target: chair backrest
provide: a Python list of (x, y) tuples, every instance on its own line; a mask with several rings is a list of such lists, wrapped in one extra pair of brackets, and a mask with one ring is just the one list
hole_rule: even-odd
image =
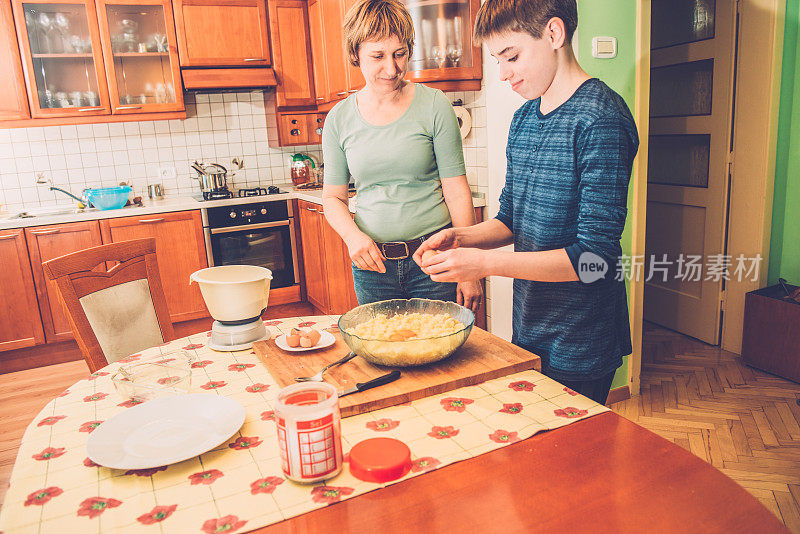
[(92, 372), (110, 363), (147, 348), (162, 344), (175, 338), (161, 282), (155, 250), (155, 239), (147, 238), (98, 246), (62, 256), (43, 263), (45, 273), (56, 284), (75, 338)]

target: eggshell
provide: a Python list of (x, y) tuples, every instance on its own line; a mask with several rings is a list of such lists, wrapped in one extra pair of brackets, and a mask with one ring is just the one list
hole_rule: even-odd
[(310, 329), (306, 336), (308, 338), (312, 341), (312, 346), (317, 344), (321, 338), (321, 334), (318, 330), (314, 329)]
[(293, 347), (294, 348), (300, 346), (301, 341), (300, 336), (296, 335), (291, 335), (291, 334), (287, 336), (286, 337), (286, 342), (289, 347)]
[(314, 344), (310, 338), (306, 337), (300, 337), (299, 342), (300, 346), (305, 348), (309, 348), (313, 346)]

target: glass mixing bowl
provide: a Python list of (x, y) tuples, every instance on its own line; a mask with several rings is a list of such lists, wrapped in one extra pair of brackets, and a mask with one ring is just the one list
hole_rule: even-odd
[[(370, 362), (379, 365), (399, 367), (422, 365), (441, 360), (451, 355), (465, 342), (471, 331), (475, 320), (474, 312), (453, 302), (423, 299), (397, 299), (377, 302), (360, 306), (349, 311), (340, 317), (338, 326), (344, 340), (353, 352)], [(465, 325), (463, 329), (448, 335), (404, 341), (392, 341), (361, 338), (348, 332), (347, 330), (380, 314), (390, 317), (402, 313), (446, 314)]]

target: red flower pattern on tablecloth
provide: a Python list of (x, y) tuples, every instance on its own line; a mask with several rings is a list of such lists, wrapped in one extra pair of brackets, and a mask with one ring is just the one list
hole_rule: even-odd
[(99, 372), (92, 373), (87, 380), (89, 381), (93, 381), (102, 376), (108, 376), (109, 374), (108, 372), (104, 372), (98, 371)]
[(272, 320), (268, 321), (264, 321), (263, 324), (266, 326), (276, 326), (282, 323), (282, 321), (278, 320)]
[(118, 404), (117, 406), (122, 407), (129, 408), (135, 406), (144, 402), (143, 400), (137, 398), (133, 398)]
[(121, 363), (129, 363), (137, 360), (141, 358), (142, 354), (135, 354), (128, 356), (117, 361)]
[(331, 504), (340, 501), (342, 496), (346, 496), (351, 494), (354, 492), (354, 488), (346, 487), (320, 486), (313, 488), (311, 492), (312, 499), (314, 502)]
[(578, 393), (571, 389), (565, 386), (563, 389), (565, 392), (572, 396), (577, 396), (578, 394)]
[(209, 485), (224, 475), (220, 470), (216, 469), (209, 470), (193, 474), (188, 477), (190, 481), (191, 485), (196, 485), (200, 484)]
[(194, 369), (195, 368), (203, 368), (208, 365), (214, 363), (213, 361), (209, 360), (203, 360), (201, 361), (197, 361), (192, 363), (190, 367)]
[(444, 439), (452, 437), (458, 435), (459, 431), (452, 426), (433, 426), (431, 431), (427, 435), (432, 437), (436, 439)]
[(182, 377), (176, 376), (169, 376), (167, 377), (163, 377), (157, 380), (157, 383), (161, 385), (170, 385), (180, 381)]
[(504, 403), (503, 408), (498, 411), (500, 412), (514, 414), (520, 413), (523, 409), (523, 405), (520, 403)]
[(207, 390), (211, 390), (226, 386), (228, 382), (222, 381), (210, 381), (206, 384), (199, 386), (203, 389)]
[(259, 440), (258, 436), (248, 437), (242, 436), (237, 438), (234, 442), (229, 444), (228, 446), (233, 449), (238, 450), (242, 450), (256, 447), (261, 444), (264, 440)]
[(61, 398), (66, 396), (70, 394), (71, 393), (69, 389), (65, 390), (57, 397)]
[(52, 416), (46, 417), (39, 421), (36, 427), (41, 427), (47, 425), (53, 425), (59, 421), (67, 418), (63, 414), (58, 416)]
[(202, 530), (208, 534), (228, 533), (233, 532), (243, 527), (248, 522), (245, 520), (240, 520), (236, 515), (228, 515), (218, 519), (209, 519), (203, 523)]
[(34, 505), (41, 506), (45, 504), (53, 498), (62, 494), (63, 490), (60, 488), (54, 486), (45, 488), (33, 492), (28, 495), (24, 503), (24, 506), (29, 506)]
[(261, 392), (266, 391), (270, 388), (270, 385), (261, 383), (256, 383), (252, 385), (245, 388), (245, 391), (252, 393), (257, 393)]
[(254, 495), (261, 493), (270, 494), (274, 492), (277, 486), (283, 483), (284, 479), (279, 477), (271, 476), (270, 477), (262, 478), (255, 481), (250, 484), (251, 494)]
[(589, 413), (587, 410), (580, 409), (572, 407), (564, 407), (566, 408), (554, 410), (554, 415), (561, 417), (568, 418), (575, 418), (583, 416)]
[(339, 333), (340, 331), (338, 325), (334, 324), (325, 329), (326, 330), (332, 333)]
[(82, 424), (79, 429), (79, 432), (83, 432), (90, 433), (99, 426), (104, 421), (96, 420), (94, 421), (89, 421)]
[(85, 402), (93, 402), (105, 399), (108, 395), (107, 393), (94, 393), (94, 394), (84, 397), (83, 400)]
[(178, 505), (165, 506), (155, 506), (151, 511), (137, 517), (137, 521), (145, 525), (151, 525), (162, 521), (168, 518), (176, 510)]
[(437, 468), (441, 465), (441, 461), (435, 458), (431, 457), (422, 457), (413, 461), (411, 467), (411, 471), (416, 473), (421, 472), (426, 472)]
[(142, 477), (149, 477), (160, 471), (165, 471), (167, 468), (167, 466), (160, 466), (160, 467), (140, 469), (134, 469), (125, 471), (125, 475), (134, 475)]
[(517, 432), (512, 432), (504, 430), (497, 430), (488, 437), (493, 441), (497, 443), (505, 444), (514, 443), (521, 440), (520, 439)]
[(153, 363), (163, 365), (171, 362), (177, 360), (174, 358), (165, 358), (153, 362)]
[(316, 324), (316, 322), (312, 321), (304, 321), (306, 322), (302, 322), (297, 326), (302, 327), (310, 327)]
[(366, 423), (366, 428), (370, 429), (374, 431), (389, 431), (399, 426), (400, 421), (384, 418), (374, 421), (370, 421)]
[(440, 403), (445, 411), (453, 411), (461, 413), (465, 411), (467, 405), (471, 404), (474, 402), (472, 399), (464, 398), (458, 398), (448, 397), (440, 400)]
[(261, 420), (266, 421), (271, 421), (275, 422), (276, 420), (275, 412), (271, 410), (269, 410), (261, 413)]
[(116, 499), (111, 498), (93, 497), (82, 501), (77, 512), (77, 516), (87, 516), (92, 519), (100, 515), (108, 508), (114, 508), (119, 506), (123, 503)]
[(59, 448), (47, 447), (37, 454), (32, 455), (32, 459), (33, 458), (40, 461), (44, 461), (48, 460), (62, 456), (65, 452), (66, 448)]
[(243, 363), (235, 363), (237, 364), (233, 364), (229, 365), (227, 369), (230, 371), (243, 372), (247, 370), (249, 368), (255, 367), (255, 364), (249, 363), (251, 364)]
[(204, 345), (202, 344), (190, 343), (189, 345), (182, 347), (185, 350), (195, 350), (204, 347)]
[(508, 387), (516, 391), (532, 391), (535, 386), (534, 384), (528, 381), (517, 381), (510, 383)]
[(100, 465), (94, 462), (89, 458), (88, 457), (83, 460), (83, 465), (87, 467), (100, 467)]

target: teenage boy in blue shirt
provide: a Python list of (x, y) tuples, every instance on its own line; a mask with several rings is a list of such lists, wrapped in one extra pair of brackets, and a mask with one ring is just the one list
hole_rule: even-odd
[[(614, 374), (631, 348), (626, 289), (623, 281), (615, 276), (621, 251), (620, 240), (627, 213), (627, 189), (638, 141), (635, 124), (623, 99), (600, 80), (590, 77), (578, 64), (570, 43), (577, 24), (576, 0), (486, 0), (478, 11), (474, 39), (485, 44), (500, 66), (501, 79), (509, 82), (513, 90), (528, 100), (515, 114), (510, 127), (507, 151), (507, 174), (497, 217), (474, 226), (445, 229), (429, 238), (413, 256), (434, 281), (473, 281), (489, 276), (514, 277), (513, 322), (513, 343), (541, 356), (543, 373), (601, 404), (605, 403)], [(590, 265), (605, 266), (605, 275), (596, 280)], [(494, 250), (513, 242), (514, 252)], [(435, 252), (421, 258), (427, 249)]]

